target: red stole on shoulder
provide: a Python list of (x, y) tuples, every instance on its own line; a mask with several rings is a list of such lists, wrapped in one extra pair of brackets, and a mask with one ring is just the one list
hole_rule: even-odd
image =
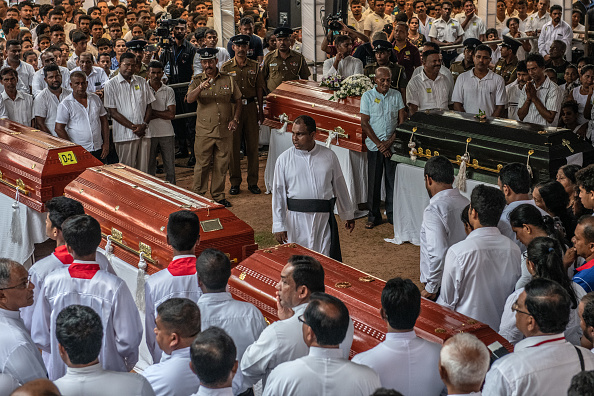
[(92, 279), (93, 277), (100, 269), (99, 265), (95, 263), (83, 263), (78, 262), (71, 264), (68, 268), (69, 273), (72, 278), (88, 279)]
[(168, 271), (174, 276), (179, 276), (192, 275), (196, 274), (196, 257), (185, 257), (176, 259), (171, 262), (167, 268)]
[(64, 265), (68, 265), (72, 264), (74, 260), (72, 256), (68, 251), (66, 245), (63, 245), (58, 247), (54, 250), (54, 254)]

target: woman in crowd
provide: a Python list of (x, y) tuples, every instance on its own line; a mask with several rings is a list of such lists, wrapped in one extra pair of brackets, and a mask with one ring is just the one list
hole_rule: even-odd
[(419, 48), (423, 47), (426, 40), (425, 36), (419, 32), (419, 21), (418, 17), (414, 16), (408, 22), (409, 29), (408, 38), (411, 43)]
[(277, 47), (277, 42), (276, 37), (273, 30), (267, 32), (263, 41), (263, 48), (264, 46), (263, 52), (265, 56), (268, 52), (270, 52), (275, 51)]
[(578, 103), (579, 109), (578, 124), (585, 124), (590, 118), (592, 94), (590, 87), (594, 84), (594, 65), (586, 65), (581, 68), (580, 79), (581, 84), (579, 87), (575, 87), (572, 94), (573, 99)]
[(126, 42), (126, 41), (122, 39), (119, 39), (115, 41), (114, 45), (114, 49), (115, 55), (112, 59), (112, 67), (111, 65), (112, 70), (115, 70), (119, 68), (119, 62), (121, 55), (127, 51)]
[[(568, 341), (575, 345), (580, 345), (580, 340), (582, 333), (580, 326), (580, 321), (577, 310), (579, 301), (585, 294), (584, 290), (573, 282), (568, 276), (563, 264), (563, 252), (561, 244), (555, 239), (543, 236), (539, 236), (531, 241), (528, 246), (526, 263), (528, 271), (532, 277), (549, 279), (558, 282), (568, 293), (570, 297), (572, 309), (569, 322), (565, 331), (565, 336)], [(511, 294), (506, 301), (501, 321), (499, 333), (511, 343), (516, 344), (524, 338), (523, 334), (517, 329), (515, 315), (517, 314), (512, 310), (519, 296), (525, 288), (522, 287)]]
[(569, 202), (569, 197), (561, 183), (554, 181), (536, 184), (533, 192), (533, 196), (535, 204), (550, 215), (555, 221), (555, 226), (565, 237), (564, 242), (569, 246), (575, 230), (576, 224), (574, 217), (568, 214), (567, 209)]
[(558, 85), (563, 92), (563, 96), (562, 103), (569, 99), (572, 99), (573, 89), (580, 86), (581, 84), (580, 80), (577, 66), (573, 64), (569, 64), (566, 69), (564, 75), (564, 82), (562, 85)]
[[(519, 30), (520, 22), (517, 17), (512, 17), (507, 20), (506, 25), (509, 31), (509, 32), (504, 35), (514, 38), (518, 38), (527, 37), (527, 35)], [(521, 40), (522, 45), (517, 49), (516, 55), (519, 61), (525, 60), (527, 54), (530, 53), (532, 47), (529, 40)]]
[[(559, 126), (572, 130), (575, 133), (582, 138), (584, 138), (587, 132), (588, 126), (588, 122), (579, 124), (579, 104), (575, 100), (571, 99), (564, 102), (561, 107), (561, 111), (559, 119)], [(568, 157), (568, 162), (576, 164), (583, 164), (583, 153), (577, 153)]]

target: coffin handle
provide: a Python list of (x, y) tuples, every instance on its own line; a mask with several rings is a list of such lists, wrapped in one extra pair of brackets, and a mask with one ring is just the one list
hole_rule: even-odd
[[(111, 244), (119, 247), (139, 257), (141, 252), (130, 247), (124, 244), (120, 241), (116, 239), (112, 238), (110, 238)], [(142, 252), (144, 257), (144, 260), (154, 265), (157, 265), (157, 261), (149, 256), (144, 252)], [(107, 239), (108, 235), (102, 232), (101, 234), (103, 239), (104, 238), (107, 242)]]
[[(348, 139), (350, 137), (349, 136), (343, 128), (339, 126), (337, 126), (332, 130), (319, 127), (315, 128), (318, 130), (326, 133), (329, 135), (333, 134), (336, 138), (337, 137)], [(292, 124), (295, 122), (290, 120), (286, 113), (284, 113), (279, 116), (273, 118), (278, 120), (279, 122), (284, 123)]]
[(3, 179), (3, 174), (0, 170), (0, 183), (15, 189), (16, 190), (18, 189), (19, 193), (29, 196), (30, 194), (29, 190), (27, 190), (25, 185), (21, 178), (17, 179), (16, 180), (16, 184), (14, 184), (8, 181)]

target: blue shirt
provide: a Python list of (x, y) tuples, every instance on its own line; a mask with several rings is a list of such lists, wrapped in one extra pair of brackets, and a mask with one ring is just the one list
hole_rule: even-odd
[(594, 291), (594, 260), (590, 260), (590, 261), (577, 268), (576, 267), (576, 272), (573, 278), (574, 282), (582, 287), (585, 291), (587, 293)]
[[(379, 93), (375, 87), (362, 95), (360, 105), (360, 113), (370, 116), (369, 123), (375, 134), (381, 140), (387, 140), (395, 130), (398, 124), (398, 118), (399, 110), (404, 108), (404, 104), (400, 92), (394, 89), (390, 88), (386, 95)], [(379, 151), (376, 145), (368, 136), (365, 142), (369, 151)]]

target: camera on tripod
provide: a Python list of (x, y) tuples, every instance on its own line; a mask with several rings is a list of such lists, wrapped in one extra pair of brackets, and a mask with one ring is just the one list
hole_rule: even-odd
[(158, 21), (158, 25), (155, 34), (159, 39), (159, 46), (166, 48), (171, 47), (171, 33), (174, 27), (178, 25), (178, 19), (170, 19), (171, 15), (169, 13), (165, 13)]

